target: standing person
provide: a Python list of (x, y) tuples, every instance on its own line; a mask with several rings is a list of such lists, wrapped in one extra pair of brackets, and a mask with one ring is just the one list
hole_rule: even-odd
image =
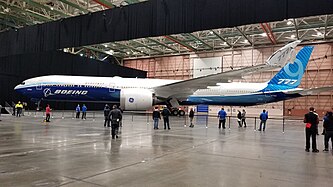
[(15, 116), (16, 116), (16, 104), (14, 104), (12, 108), (13, 110), (13, 111), (12, 115)]
[(319, 149), (318, 151), (316, 143), (317, 127), (319, 122), (319, 118), (317, 114), (314, 112), (314, 108), (310, 106), (309, 111), (310, 109), (309, 113), (305, 114), (304, 119), (304, 123), (306, 123), (306, 127), (305, 131), (306, 135), (306, 147), (305, 151), (308, 152), (309, 152), (310, 148), (310, 137), (312, 137), (312, 152), (319, 152)]
[(106, 104), (104, 108), (104, 116), (105, 120), (104, 123), (104, 127), (110, 127), (110, 119), (109, 118), (110, 108), (108, 104)]
[(15, 109), (16, 107), (17, 117), (21, 117), (22, 109), (23, 111), (23, 106), (20, 101), (16, 104)]
[(170, 130), (169, 119), (170, 114), (171, 114), (169, 110), (168, 111), (167, 107), (164, 107), (161, 113), (163, 117), (164, 123), (164, 130), (166, 130), (166, 124), (168, 126), (168, 130)]
[(325, 120), (324, 121), (324, 126), (325, 132), (324, 143), (325, 147), (324, 151), (326, 152), (328, 151), (328, 147), (329, 139), (331, 139), (332, 145), (332, 150), (333, 148), (333, 114), (332, 112), (328, 112)]
[(51, 109), (48, 103), (47, 105), (46, 110), (45, 114), (46, 112), (46, 117), (45, 121), (48, 122), (50, 122), (50, 119)]
[(263, 111), (260, 115), (260, 120), (261, 120), (259, 129), (257, 130), (260, 131), (261, 131), (262, 127), (263, 124), (263, 131), (265, 131), (266, 123), (266, 122), (268, 118), (268, 112), (265, 111), (267, 110), (263, 110)]
[(161, 119), (160, 112), (158, 108), (159, 107), (155, 107), (155, 108), (152, 115), (154, 123), (154, 129), (159, 129), (158, 126), (159, 119)]
[(237, 119), (239, 127), (242, 127), (241, 121), (242, 117), (241, 112), (242, 111), (238, 110)]
[(86, 108), (85, 104), (83, 104), (82, 109), (82, 119), (86, 120), (86, 116), (87, 106)]
[(245, 109), (243, 109), (241, 115), (241, 120), (242, 126), (244, 123), (244, 128), (246, 128), (246, 120), (245, 122), (246, 118), (246, 113)]
[(119, 127), (119, 123), (122, 119), (122, 115), (120, 110), (118, 109), (116, 105), (113, 105), (113, 109), (111, 111), (109, 115), (109, 118), (111, 122), (112, 134), (112, 139), (118, 138), (117, 132)]
[(194, 116), (194, 112), (193, 108), (191, 108), (189, 114), (190, 122), (190, 126), (189, 127), (193, 128), (194, 127), (193, 120)]
[(76, 112), (76, 118), (78, 118), (79, 120), (80, 116), (80, 112), (81, 108), (80, 110), (80, 105), (78, 104), (75, 110)]
[(219, 112), (218, 111), (219, 124), (218, 128), (220, 129), (221, 128), (221, 124), (222, 124), (222, 128), (225, 129), (226, 118), (227, 114), (224, 110), (223, 106)]

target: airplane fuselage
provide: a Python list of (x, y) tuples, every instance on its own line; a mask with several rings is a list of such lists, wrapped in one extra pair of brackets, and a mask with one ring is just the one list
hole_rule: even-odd
[[(29, 98), (37, 100), (47, 100), (81, 102), (79, 101), (88, 102), (119, 103), (121, 99), (121, 92), (125, 90), (133, 90), (137, 92), (146, 91), (154, 92), (154, 87), (160, 86), (177, 82), (181, 80), (146, 79), (136, 78), (104, 77), (68, 76), (55, 76), (44, 76), (26, 80), (25, 82), (15, 88), (16, 91)], [(178, 101), (180, 105), (195, 105), (199, 104), (220, 105), (247, 106), (275, 102), (300, 96), (297, 94), (287, 96), (280, 91), (273, 91), (269, 92), (261, 90), (267, 87), (267, 83), (220, 83), (216, 86), (210, 87), (206, 89), (199, 89), (192, 95), (184, 99)], [(163, 104), (163, 102), (159, 102), (158, 104)]]

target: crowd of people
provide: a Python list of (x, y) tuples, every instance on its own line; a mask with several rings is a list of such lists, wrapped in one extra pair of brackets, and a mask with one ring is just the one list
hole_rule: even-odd
[[(317, 135), (319, 135), (318, 129), (319, 123), (319, 115), (315, 111), (314, 107), (310, 107), (308, 113), (304, 116), (306, 144), (305, 149), (306, 153), (310, 151), (310, 140), (311, 142), (312, 152), (316, 153), (320, 151), (317, 148)], [(118, 138), (119, 127), (123, 126), (122, 125), (122, 111), (120, 107), (118, 109), (117, 105), (113, 105), (112, 110), (107, 103), (104, 108), (104, 127), (111, 127), (112, 131), (112, 139)], [(323, 130), (322, 135), (324, 135), (324, 147), (325, 147), (323, 151), (328, 152), (329, 142), (330, 140), (333, 148), (333, 107), (332, 110), (327, 112), (323, 119)], [(171, 114), (170, 110), (165, 106), (161, 112), (156, 106), (152, 114), (153, 124), (154, 131), (155, 130), (159, 129), (159, 122), (163, 117), (164, 129), (170, 130), (170, 124), (169, 117)], [(222, 106), (216, 117), (219, 119), (218, 124), (218, 128), (221, 129), (221, 128), (226, 129), (226, 124), (227, 113)], [(242, 111), (238, 110), (237, 113), (237, 121), (239, 129), (242, 127), (247, 128), (246, 119), (246, 112), (244, 108)], [(260, 123), (258, 131), (266, 131), (266, 123), (268, 119), (268, 111), (264, 110), (259, 114)], [(87, 107), (84, 103), (81, 108), (79, 104), (75, 107), (76, 118), (80, 118), (81, 111), (82, 113), (81, 119), (86, 120)], [(22, 111), (25, 105), (19, 101), (13, 108), (13, 116), (21, 117)], [(52, 109), (48, 103), (45, 109), (45, 122), (50, 122), (51, 111)], [(188, 115), (190, 122), (189, 127), (194, 128), (194, 122), (193, 122), (195, 111), (191, 108)]]

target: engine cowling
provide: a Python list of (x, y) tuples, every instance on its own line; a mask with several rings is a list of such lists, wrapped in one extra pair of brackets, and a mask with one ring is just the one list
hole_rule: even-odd
[(132, 88), (134, 89), (123, 89), (121, 90), (120, 101), (120, 106), (125, 110), (146, 110), (152, 107), (153, 105), (153, 93), (150, 91), (146, 89), (138, 89)]

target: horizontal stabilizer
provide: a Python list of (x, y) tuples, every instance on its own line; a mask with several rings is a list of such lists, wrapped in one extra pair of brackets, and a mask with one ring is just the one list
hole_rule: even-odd
[(288, 94), (301, 94), (303, 96), (314, 95), (318, 94), (322, 92), (328, 91), (332, 91), (333, 90), (333, 86), (324, 86), (326, 87), (313, 88), (301, 90), (297, 90), (283, 91), (283, 93)]

